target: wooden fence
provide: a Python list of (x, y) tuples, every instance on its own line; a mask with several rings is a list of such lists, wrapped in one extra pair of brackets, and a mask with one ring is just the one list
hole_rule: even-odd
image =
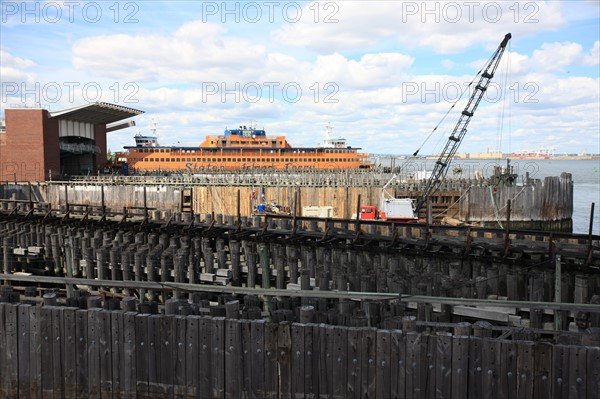
[(295, 323), (268, 323), (262, 320), (246, 320), (192, 316), (177, 316), (106, 310), (2, 303), (0, 307), (0, 398), (76, 397), (203, 398), (547, 398), (600, 398), (600, 347), (570, 346), (542, 342), (516, 341), (446, 333), (429, 334), (396, 330)]

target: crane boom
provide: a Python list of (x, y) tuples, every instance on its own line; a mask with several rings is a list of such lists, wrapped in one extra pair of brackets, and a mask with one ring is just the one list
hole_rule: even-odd
[(498, 47), (486, 67), (467, 104), (461, 114), (459, 119), (450, 136), (443, 150), (437, 160), (431, 175), (427, 182), (425, 187), (415, 206), (415, 215), (426, 202), (428, 198), (438, 187), (450, 163), (462, 141), (467, 131), (467, 127), (487, 88), (497, 68), (506, 46), (512, 35), (508, 32)]

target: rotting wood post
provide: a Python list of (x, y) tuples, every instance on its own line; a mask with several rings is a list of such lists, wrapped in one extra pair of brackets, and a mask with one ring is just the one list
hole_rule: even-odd
[(486, 270), (487, 278), (486, 295), (499, 295), (499, 268), (496, 266), (492, 266)]
[[(271, 274), (270, 269), (269, 248), (268, 244), (260, 242), (257, 247), (261, 269), (262, 275), (262, 283), (261, 288), (266, 289), (270, 289), (270, 278)], [(267, 297), (263, 302), (263, 306), (264, 311), (270, 314), (272, 309), (271, 299)]]
[(297, 284), (298, 282), (298, 251), (296, 247), (292, 245), (289, 245), (286, 247), (287, 251), (287, 258), (290, 275), (290, 283)]
[[(144, 268), (144, 261), (147, 257), (147, 253), (146, 248), (142, 246), (135, 251), (134, 256), (134, 277), (135, 281), (144, 281), (145, 278), (143, 274)], [(140, 299), (145, 298), (145, 291), (142, 287), (139, 291), (139, 295)]]
[(57, 295), (55, 292), (51, 292), (49, 293), (45, 293), (43, 296), (43, 305), (46, 306), (56, 306), (57, 304)]
[[(556, 303), (560, 303), (562, 300), (561, 288), (562, 282), (561, 257), (558, 253), (554, 259), (555, 265), (555, 282), (554, 289), (555, 287), (554, 297)], [(555, 330), (562, 330), (562, 316), (561, 311), (555, 309), (554, 314), (554, 326)]]
[(588, 249), (587, 263), (590, 264), (592, 259), (593, 247), (593, 227), (594, 213), (595, 203), (593, 202), (591, 203), (590, 212), (590, 216), (588, 234)]
[(470, 336), (471, 334), (472, 328), (471, 323), (467, 322), (458, 322), (454, 327), (453, 335), (458, 336)]
[(588, 303), (589, 297), (589, 275), (575, 275), (574, 296), (574, 303)]
[(201, 243), (203, 257), (204, 263), (204, 273), (214, 273), (214, 261), (210, 238), (203, 237)]
[[(65, 247), (64, 251), (65, 257), (65, 265), (66, 273), (68, 278), (73, 278), (73, 245), (72, 238), (70, 235), (65, 238)], [(73, 284), (66, 284), (67, 297), (70, 298), (73, 296)]]
[(247, 281), (246, 286), (253, 289), (256, 285), (256, 277), (257, 273), (256, 266), (256, 244), (252, 241), (244, 241), (244, 253), (247, 266)]
[(219, 269), (222, 269), (226, 268), (226, 260), (227, 256), (225, 250), (225, 242), (223, 238), (217, 238), (215, 241), (216, 250), (217, 254), (217, 265)]
[(315, 315), (315, 311), (314, 307), (309, 305), (305, 305), (300, 307), (299, 318), (300, 323), (307, 324), (307, 323), (311, 323), (314, 321)]
[(236, 286), (237, 287), (241, 286), (241, 277), (240, 254), (240, 245), (239, 241), (235, 240), (229, 240), (229, 248), (231, 260), (232, 279), (231, 282), (232, 286)]
[(493, 335), (492, 324), (486, 321), (478, 321), (473, 324), (472, 328), (473, 334), (475, 337), (486, 338), (491, 338)]
[(230, 319), (239, 319), (240, 317), (240, 304), (238, 300), (232, 300), (234, 301), (229, 301), (225, 303), (226, 318)]
[(505, 233), (504, 242), (504, 254), (505, 258), (509, 254), (510, 250), (510, 230), (511, 208), (511, 200), (509, 199), (508, 198), (506, 208), (507, 206), (506, 215)]
[(270, 274), (271, 276), (270, 269), (269, 248), (268, 244), (262, 242), (258, 244), (258, 248), (260, 263), (262, 274), (262, 289), (270, 288)]
[(285, 289), (285, 254), (284, 247), (279, 244), (273, 244), (273, 252), (275, 267), (277, 272), (276, 281), (276, 288), (281, 289)]
[(137, 300), (134, 296), (130, 296), (122, 299), (121, 304), (121, 309), (126, 312), (133, 312), (137, 311)]
[(543, 309), (535, 308), (531, 308), (530, 311), (530, 328), (535, 329), (542, 329), (543, 327), (543, 316), (544, 314)]
[[(156, 270), (157, 272), (157, 266), (160, 261), (159, 257), (160, 257), (160, 250), (153, 250), (148, 252), (145, 258), (146, 260), (147, 280), (153, 282), (157, 281)], [(156, 299), (156, 294), (154, 290), (148, 290), (148, 300), (152, 301)], [(144, 298), (141, 295), (142, 302)]]
[(416, 332), (417, 330), (417, 322), (416, 324), (417, 318), (414, 316), (404, 316), (402, 319), (402, 330), (405, 332)]

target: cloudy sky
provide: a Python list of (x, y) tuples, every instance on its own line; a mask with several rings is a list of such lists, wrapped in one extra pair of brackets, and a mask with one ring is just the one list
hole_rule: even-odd
[[(19, 2), (1, 1), (0, 50), (1, 108), (38, 104), (53, 111), (96, 101), (106, 101), (146, 111), (136, 119), (137, 127), (108, 134), (112, 151), (133, 143), (134, 133), (148, 133), (154, 119), (161, 144), (198, 145), (207, 134), (220, 134), (224, 128), (254, 123), (272, 135), (286, 135), (293, 144), (312, 147), (323, 140), (326, 124), (331, 122), (336, 136), (345, 136), (352, 145), (376, 154), (408, 154), (418, 149), (464, 90), (463, 101), (471, 93), (466, 89), (509, 31), (513, 36), (491, 85), (470, 124), (460, 152), (515, 152), (554, 147), (556, 153), (600, 153), (599, 68), (600, 10), (599, 1), (495, 1), (435, 2), (391, 1), (245, 2), (155, 1), (71, 1)], [(421, 155), (439, 151), (465, 103), (459, 102), (424, 146)]]

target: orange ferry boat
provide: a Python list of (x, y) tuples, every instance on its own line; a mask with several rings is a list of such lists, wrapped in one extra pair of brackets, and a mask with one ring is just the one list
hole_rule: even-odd
[(359, 152), (360, 148), (348, 147), (344, 138), (330, 138), (331, 128), (328, 127), (326, 140), (322, 146), (308, 148), (291, 146), (284, 136), (268, 137), (265, 131), (251, 127), (241, 126), (237, 129), (225, 129), (223, 136), (208, 136), (198, 147), (176, 146), (159, 146), (156, 134), (145, 136), (139, 134), (135, 136), (136, 145), (124, 147), (127, 151), (118, 155), (119, 160), (126, 162), (129, 172), (197, 172), (239, 170), (284, 170), (289, 171), (347, 169), (369, 169), (374, 165), (368, 161), (368, 154)]

